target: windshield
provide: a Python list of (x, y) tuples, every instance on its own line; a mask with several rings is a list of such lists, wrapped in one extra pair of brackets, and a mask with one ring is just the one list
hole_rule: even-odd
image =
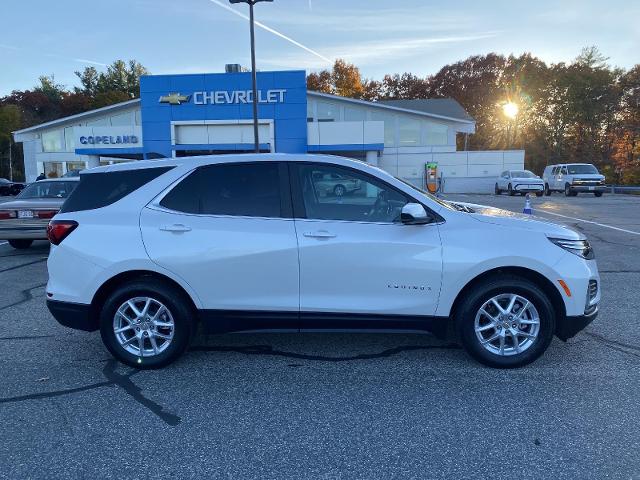
[(55, 181), (41, 181), (28, 185), (16, 198), (24, 199), (45, 198), (67, 198), (79, 182), (75, 181), (71, 182)]
[(582, 165), (567, 165), (568, 173), (571, 174), (598, 174), (597, 169), (593, 165), (587, 164)]
[(536, 176), (533, 172), (525, 170), (526, 171), (512, 171), (511, 174), (513, 178), (536, 178)]

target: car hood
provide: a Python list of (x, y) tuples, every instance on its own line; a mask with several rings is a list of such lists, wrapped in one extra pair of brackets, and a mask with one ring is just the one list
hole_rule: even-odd
[(38, 209), (59, 209), (66, 199), (62, 198), (34, 198), (32, 199), (16, 199), (11, 201), (0, 203), (0, 210)]
[(591, 180), (596, 180), (601, 181), (599, 180), (604, 180), (605, 178), (603, 175), (599, 174), (573, 174), (574, 179)]
[(468, 207), (474, 211), (467, 214), (476, 220), (481, 222), (513, 228), (542, 233), (549, 237), (555, 238), (574, 239), (585, 239), (584, 235), (572, 229), (565, 225), (554, 223), (543, 218), (533, 215), (516, 213), (509, 211), (489, 206), (457, 202), (454, 203)]

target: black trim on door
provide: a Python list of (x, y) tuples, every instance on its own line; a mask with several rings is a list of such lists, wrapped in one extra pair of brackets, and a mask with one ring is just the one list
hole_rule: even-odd
[(291, 189), (289, 169), (286, 162), (278, 162), (278, 171), (280, 183), (280, 192), (281, 214), (282, 218), (293, 218), (293, 203), (291, 193)]
[(259, 330), (315, 330), (338, 331), (347, 330), (398, 330), (425, 331), (430, 332), (440, 338), (446, 338), (449, 317), (360, 313), (310, 312), (298, 312), (222, 310), (199, 310), (199, 317), (207, 333), (226, 333)]

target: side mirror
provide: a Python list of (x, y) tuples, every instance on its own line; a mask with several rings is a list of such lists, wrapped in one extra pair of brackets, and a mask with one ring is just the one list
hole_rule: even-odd
[(408, 203), (403, 206), (401, 213), (401, 220), (403, 224), (412, 225), (418, 225), (430, 223), (430, 218), (427, 213), (425, 209), (421, 204), (415, 203)]

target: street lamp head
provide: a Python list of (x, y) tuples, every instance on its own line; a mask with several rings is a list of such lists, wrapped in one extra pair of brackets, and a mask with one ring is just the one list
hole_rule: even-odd
[(511, 119), (515, 119), (517, 116), (519, 112), (519, 108), (517, 104), (510, 101), (503, 105), (503, 112), (507, 117)]

